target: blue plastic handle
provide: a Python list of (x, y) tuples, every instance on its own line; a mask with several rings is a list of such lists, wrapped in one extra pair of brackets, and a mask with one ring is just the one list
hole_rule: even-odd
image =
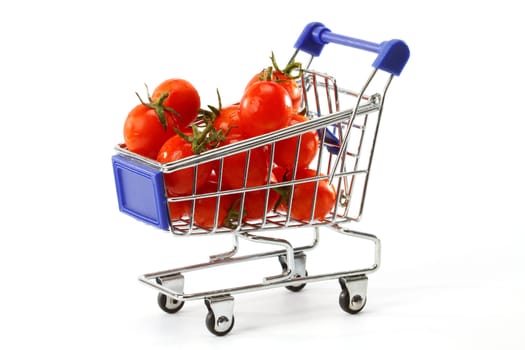
[(409, 47), (401, 40), (394, 39), (378, 44), (359, 39), (333, 33), (321, 23), (317, 22), (311, 22), (305, 26), (294, 46), (297, 49), (315, 56), (319, 56), (325, 44), (332, 43), (338, 44), (376, 53), (378, 54), (372, 65), (375, 68), (380, 69), (389, 73), (399, 76), (408, 60), (410, 55)]
[(327, 128), (323, 129), (318, 129), (317, 131), (319, 139), (322, 139), (324, 134), (324, 139), (325, 145), (328, 151), (332, 154), (336, 155), (339, 153), (340, 149), (340, 142), (338, 137), (331, 131)]

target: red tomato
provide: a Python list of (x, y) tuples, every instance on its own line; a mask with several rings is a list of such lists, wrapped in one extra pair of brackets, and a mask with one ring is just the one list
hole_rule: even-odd
[(174, 221), (179, 220), (183, 217), (190, 214), (189, 213), (189, 212), (191, 208), (191, 202), (189, 201), (178, 201), (176, 202), (168, 202), (169, 211), (171, 220)]
[(301, 104), (302, 96), (301, 89), (298, 85), (295, 79), (290, 78), (284, 74), (276, 71), (272, 74), (274, 75), (273, 80), (275, 80), (282, 86), (286, 89), (289, 94), (292, 101), (292, 106), (294, 111), (298, 111)]
[[(193, 85), (189, 82), (187, 80), (175, 78), (176, 79), (168, 79), (160, 83), (154, 90), (151, 98), (154, 103), (159, 101), (160, 97), (167, 93), (167, 95), (162, 104), (164, 106), (177, 112), (178, 113), (173, 113), (178, 123), (180, 129), (185, 127), (196, 119), (199, 111), (201, 102), (199, 93)], [(165, 115), (170, 114), (169, 111), (165, 111)]]
[[(255, 220), (263, 218), (264, 214), (272, 210), (275, 206), (280, 196), (275, 190), (271, 189), (267, 190), (263, 189), (263, 190), (254, 191), (250, 191), (246, 192), (244, 200), (243, 213), (243, 220)], [(277, 183), (277, 178), (272, 174), (271, 183)], [(240, 201), (234, 207), (240, 212)]]
[[(296, 156), (297, 145), (299, 141), (299, 136), (296, 136), (276, 142), (274, 152), (274, 162), (279, 165), (289, 170), (293, 169)], [(301, 140), (298, 151), (299, 153), (297, 161), (297, 168), (307, 168), (317, 154), (319, 146), (319, 138), (317, 132), (314, 130), (301, 135)], [(309, 120), (308, 118), (299, 114), (293, 114), (289, 126)]]
[[(278, 83), (286, 89), (291, 98), (293, 111), (298, 111), (301, 103), (302, 96), (301, 89), (297, 83), (296, 80), (285, 75), (284, 73), (273, 70), (270, 80)], [(245, 87), (245, 91), (250, 86), (259, 81), (267, 80), (267, 70), (263, 69), (262, 71), (254, 75)]]
[[(223, 162), (222, 183), (223, 189), (237, 189), (243, 187), (245, 166), (247, 159), (247, 152), (241, 152), (224, 158)], [(267, 149), (263, 147), (259, 147), (251, 150), (248, 166), (248, 171), (246, 187), (251, 187), (265, 184), (267, 180), (269, 171), (269, 155)], [(231, 144), (242, 140), (242, 138), (232, 136), (225, 141), (224, 145)], [(215, 168), (215, 173), (219, 174), (219, 170), (220, 162), (214, 162)]]
[[(215, 227), (215, 216), (217, 212), (217, 227), (224, 226), (230, 209), (238, 197), (240, 195), (221, 195), (219, 196), (215, 196), (203, 198), (195, 200), (195, 210), (193, 214), (194, 224), (200, 227), (208, 229)], [(214, 179), (207, 182), (199, 191), (200, 194), (211, 193), (217, 192), (218, 188), (218, 182)], [(217, 208), (217, 202), (218, 204), (218, 211)], [(191, 204), (190, 206), (190, 212), (191, 210)]]
[[(165, 185), (169, 196), (186, 195), (191, 194), (193, 190), (193, 181), (195, 173), (195, 169), (197, 169), (197, 173), (196, 190), (200, 189), (209, 179), (213, 166), (214, 165), (210, 162), (195, 166), (164, 174)], [(159, 151), (157, 158), (157, 161), (161, 163), (166, 163), (175, 161), (194, 155), (192, 148), (192, 144), (178, 135), (173, 136), (164, 143)]]
[[(315, 190), (316, 181), (304, 183), (295, 185), (292, 201), (287, 205), (291, 206), (291, 217), (296, 220), (307, 221), (311, 220), (311, 214)], [(328, 185), (328, 180), (319, 180), (316, 196), (316, 203), (313, 215), (313, 220), (322, 220), (327, 216), (334, 207), (336, 198), (336, 192), (334, 186)], [(298, 169), (296, 179), (306, 179), (316, 176), (316, 171), (312, 169)]]
[[(271, 188), (268, 193), (268, 201), (266, 202), (267, 190), (251, 191), (246, 193), (245, 198), (244, 206), (243, 215), (244, 220), (255, 220), (263, 218), (264, 214), (270, 212), (275, 206), (279, 198), (279, 194), (273, 190)], [(240, 209), (240, 204), (237, 208)], [(267, 205), (265, 207), (265, 201)]]
[(242, 133), (240, 128), (239, 113), (239, 104), (235, 104), (222, 108), (219, 112), (219, 114), (214, 121), (214, 126), (216, 130), (222, 130), (223, 134), (234, 135), (241, 135)]
[(290, 180), (289, 179), (289, 171), (283, 167), (278, 165), (275, 165), (272, 169), (272, 177), (276, 179), (276, 182), (281, 182)]
[(292, 105), (291, 99), (286, 89), (276, 82), (268, 81), (257, 81), (247, 88), (240, 102), (239, 115), (240, 127), (247, 136), (251, 137), (256, 136), (277, 130), (286, 126), (291, 119)]
[(166, 127), (163, 126), (155, 110), (140, 103), (130, 111), (125, 121), (123, 130), (124, 138), (128, 150), (141, 155), (155, 160), (158, 152), (165, 141), (175, 134), (173, 127), (177, 124), (171, 116), (167, 116), (166, 120), (167, 124)]

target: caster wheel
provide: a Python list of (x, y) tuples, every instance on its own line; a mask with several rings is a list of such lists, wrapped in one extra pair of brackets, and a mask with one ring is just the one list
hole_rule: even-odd
[[(297, 274), (293, 277), (305, 277), (309, 275), (305, 268), (305, 262), (306, 256), (303, 252), (302, 254), (297, 254), (294, 261), (296, 266), (296, 270)], [(298, 292), (302, 290), (306, 285), (305, 283), (298, 285), (289, 285), (284, 287), (293, 292)], [(279, 257), (279, 261), (281, 265), (283, 274), (288, 270), (288, 266), (286, 261), (286, 257), (283, 255)]]
[[(207, 315), (205, 323), (208, 330), (213, 334), (217, 336), (223, 336), (229, 333), (233, 329), (235, 319), (233, 315), (231, 318), (231, 323), (226, 316), (220, 316), (217, 321), (215, 315), (211, 310)], [(221, 327), (222, 324), (227, 325), (229, 322), (229, 326), (227, 328)]]
[(339, 300), (339, 304), (342, 309), (346, 312), (352, 314), (356, 314), (360, 312), (364, 308), (366, 304), (366, 297), (363, 298), (361, 295), (354, 295), (350, 301), (350, 295), (347, 289), (342, 289), (344, 290), (340, 293)]
[(158, 296), (157, 301), (160, 308), (167, 313), (173, 314), (181, 310), (184, 304), (184, 301), (177, 300), (169, 297), (162, 293), (159, 293)]
[[(306, 283), (302, 283), (304, 284), (297, 285), (293, 285), (285, 286), (285, 288), (293, 292), (298, 292), (302, 290), (306, 285)], [(308, 276), (308, 272), (306, 270), (305, 273), (305, 277)]]

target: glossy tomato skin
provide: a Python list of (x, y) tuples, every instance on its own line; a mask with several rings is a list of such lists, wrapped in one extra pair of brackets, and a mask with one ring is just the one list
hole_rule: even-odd
[[(164, 173), (164, 179), (167, 192), (169, 196), (178, 196), (191, 194), (193, 190), (193, 181), (196, 169), (197, 173), (196, 190), (199, 190), (208, 180), (211, 174), (213, 168), (213, 164), (209, 162), (195, 166), (179, 170), (169, 173)], [(185, 140), (178, 135), (174, 135), (163, 144), (157, 155), (157, 162), (164, 163), (172, 162), (194, 155), (191, 143)]]
[[(292, 201), (287, 205), (291, 206), (290, 216), (295, 220), (310, 221), (315, 191), (316, 182), (312, 181), (295, 185)], [(323, 220), (330, 212), (334, 207), (336, 199), (336, 192), (334, 186), (328, 184), (327, 180), (318, 181), (316, 197), (316, 203), (313, 218), (315, 220)], [(296, 179), (306, 179), (316, 176), (316, 171), (312, 169), (298, 169)]]
[(286, 89), (289, 94), (292, 101), (292, 107), (294, 112), (297, 112), (300, 107), (302, 99), (302, 94), (300, 86), (297, 84), (296, 80), (288, 77), (284, 74), (279, 72), (274, 72), (274, 76), (273, 79), (275, 80), (282, 86)]
[[(268, 201), (266, 202), (267, 191), (265, 190), (251, 191), (246, 193), (245, 198), (243, 212), (243, 220), (255, 220), (263, 218), (265, 214), (270, 212), (275, 206), (279, 198), (279, 194), (273, 190), (271, 188), (268, 192)], [(240, 204), (238, 208), (240, 211)], [(265, 203), (267, 204), (265, 207)]]
[[(290, 78), (283, 73), (273, 70), (270, 80), (278, 83), (285, 88), (290, 96), (292, 103), (292, 107), (294, 112), (298, 110), (301, 104), (302, 98), (302, 92), (300, 87), (297, 83), (295, 79)], [(262, 71), (254, 75), (245, 87), (245, 91), (250, 86), (259, 81), (267, 80), (267, 70), (263, 69)]]
[(287, 125), (291, 119), (292, 109), (292, 104), (291, 99), (287, 91), (279, 84), (272, 81), (257, 81), (248, 87), (241, 98), (239, 109), (240, 126), (244, 134), (251, 137), (260, 135), (280, 129)]
[[(317, 131), (309, 131), (311, 132), (302, 133), (298, 151), (297, 149), (297, 145), (299, 141), (299, 136), (284, 139), (275, 143), (274, 162), (278, 165), (288, 170), (292, 170), (296, 159), (296, 149), (299, 154), (297, 160), (297, 168), (307, 168), (308, 166), (313, 160), (317, 154), (319, 149), (319, 137)], [(304, 122), (308, 120), (306, 116), (298, 114), (293, 114), (289, 126)]]
[(155, 159), (161, 147), (171, 136), (175, 135), (173, 127), (177, 124), (172, 117), (167, 116), (166, 121), (166, 128), (162, 125), (154, 109), (140, 103), (129, 112), (125, 121), (123, 131), (125, 144), (130, 151), (151, 159)]
[(223, 134), (234, 135), (239, 136), (243, 134), (240, 127), (239, 112), (239, 107), (238, 103), (233, 105), (230, 105), (223, 108), (219, 111), (219, 114), (214, 121), (214, 126), (216, 130), (222, 130)]
[[(196, 88), (187, 80), (178, 78), (164, 80), (153, 90), (152, 99), (156, 103), (163, 94), (167, 93), (168, 95), (164, 101), (163, 105), (176, 111), (175, 117), (180, 130), (192, 122), (196, 120), (201, 104), (200, 96)], [(167, 115), (172, 113), (166, 112)]]
[(188, 199), (187, 201), (168, 202), (168, 206), (170, 215), (170, 219), (173, 221), (179, 220), (185, 216), (189, 215), (190, 207), (191, 203)]
[[(265, 214), (273, 210), (281, 196), (273, 189), (261, 189), (263, 190), (251, 191), (247, 191), (244, 198), (243, 211), (242, 217), (244, 221), (249, 220), (257, 220), (263, 218)], [(270, 183), (274, 184), (278, 182), (276, 177), (272, 172)], [(240, 212), (241, 201), (237, 202), (235, 208)], [(243, 199), (241, 195), (239, 199)]]
[[(220, 227), (225, 225), (229, 211), (239, 197), (238, 193), (229, 195), (224, 195), (195, 199), (195, 210), (192, 216), (196, 225), (202, 228), (209, 229), (215, 227), (215, 216), (217, 212), (217, 222), (216, 226)], [(201, 194), (218, 192), (218, 184), (215, 178), (212, 178), (197, 192)]]
[[(241, 152), (230, 156), (226, 156), (223, 161), (222, 178), (222, 189), (238, 189), (243, 187), (245, 166), (247, 159), (247, 152)], [(266, 147), (259, 147), (251, 150), (248, 165), (248, 173), (246, 183), (246, 187), (251, 187), (265, 184), (267, 180), (269, 172), (269, 154)], [(242, 137), (238, 135), (233, 135), (227, 139), (224, 145), (226, 145), (242, 141)], [(215, 173), (219, 174), (220, 162), (214, 162), (215, 168)]]

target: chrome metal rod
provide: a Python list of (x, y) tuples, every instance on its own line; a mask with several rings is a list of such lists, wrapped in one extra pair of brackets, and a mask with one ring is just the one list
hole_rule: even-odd
[[(377, 69), (374, 69), (367, 80), (358, 96), (356, 100), (355, 106), (348, 121), (348, 125), (352, 125), (360, 106), (361, 100), (364, 94), (374, 77), (377, 72)], [(329, 181), (330, 185), (333, 182), (334, 176), (337, 167), (341, 161), (342, 157), (346, 152), (346, 149), (348, 145), (349, 137), (350, 132), (351, 128), (347, 128), (345, 136), (340, 147), (340, 151), (338, 154), (332, 169), (330, 173), (330, 177)]]
[(264, 283), (248, 285), (230, 288), (214, 290), (204, 292), (188, 293), (178, 293), (163, 287), (150, 279), (143, 277), (139, 278), (140, 281), (160, 291), (168, 296), (178, 300), (194, 300), (223, 295), (227, 294), (231, 295), (236, 294), (263, 290), (301, 283), (309, 283), (337, 279), (341, 277), (345, 277), (369, 274), (376, 271), (378, 267), (374, 266), (366, 269), (353, 270), (324, 274), (300, 277), (289, 280), (271, 281), (271, 283)]
[(392, 81), (394, 76), (395, 75), (391, 74), (385, 85), (382, 97), (380, 101), (377, 119), (377, 123), (370, 151), (368, 163), (368, 174), (365, 179), (365, 182), (363, 188), (363, 192), (359, 210), (358, 219), (362, 216), (363, 211), (365, 202), (371, 168), (375, 150), (379, 127), (383, 110), (384, 103), (386, 96), (387, 92)]
[(213, 255), (209, 257), (212, 262), (229, 258), (233, 257), (238, 251), (239, 247), (238, 238), (236, 235), (233, 235), (233, 246), (231, 250), (226, 252)]
[[(139, 277), (140, 281), (160, 291), (170, 297), (179, 300), (195, 300), (223, 295), (230, 295), (263, 290), (296, 284), (318, 282), (346, 277), (370, 274), (378, 270), (380, 266), (380, 257), (381, 249), (380, 240), (375, 236), (371, 234), (360, 232), (337, 226), (330, 226), (336, 231), (342, 234), (372, 241), (375, 246), (375, 262), (368, 268), (307, 276), (297, 277), (290, 279), (279, 279), (261, 283), (203, 292), (189, 293), (182, 293), (168, 289), (157, 283), (157, 278), (188, 271), (219, 265), (226, 263), (241, 261), (247, 258), (263, 258), (290, 253), (286, 250), (271, 252), (264, 254), (258, 254), (237, 258), (232, 258), (210, 263), (195, 265), (184, 268), (157, 273), (144, 275)], [(318, 238), (318, 228), (315, 233), (316, 238)], [(319, 240), (314, 240), (314, 247)], [(301, 251), (297, 247), (295, 251)]]
[[(152, 273), (145, 274), (139, 277), (140, 280), (144, 279), (149, 280), (188, 272), (200, 270), (215, 266), (219, 266), (247, 261), (251, 261), (273, 257), (276, 257), (288, 253), (284, 248), (280, 250), (277, 250), (235, 257), (226, 258), (198, 264), (191, 265), (179, 268), (166, 270)], [(311, 250), (318, 246), (319, 240), (319, 227), (314, 227), (314, 236), (312, 244), (293, 248), (293, 254)]]
[(373, 242), (375, 246), (374, 259), (374, 266), (370, 269), (376, 270), (380, 267), (381, 261), (381, 243), (379, 238), (374, 235), (357, 231), (352, 230), (336, 225), (335, 224), (332, 228), (338, 232), (350, 236), (364, 239), (369, 240)]
[[(368, 103), (360, 105), (356, 111), (350, 110), (346, 110), (328, 115), (321, 118), (316, 118), (265, 134), (255, 137), (209, 150), (198, 155), (191, 156), (172, 162), (163, 164), (156, 162), (148, 161), (149, 164), (154, 165), (164, 173), (168, 173), (218, 159), (262, 146), (276, 141), (295, 136), (311, 131), (323, 128), (327, 126), (348, 120), (349, 116), (370, 113), (377, 110), (379, 106), (372, 103)], [(114, 149), (120, 153), (129, 155), (136, 157), (134, 153), (130, 152), (121, 145), (117, 145)]]
[(280, 275), (271, 276), (263, 278), (263, 283), (265, 284), (288, 280), (295, 274), (294, 248), (290, 242), (284, 239), (249, 234), (245, 232), (241, 232), (237, 234), (241, 238), (258, 243), (262, 243), (274, 245), (278, 245), (283, 247), (286, 255), (286, 260), (287, 266), (286, 270)]

